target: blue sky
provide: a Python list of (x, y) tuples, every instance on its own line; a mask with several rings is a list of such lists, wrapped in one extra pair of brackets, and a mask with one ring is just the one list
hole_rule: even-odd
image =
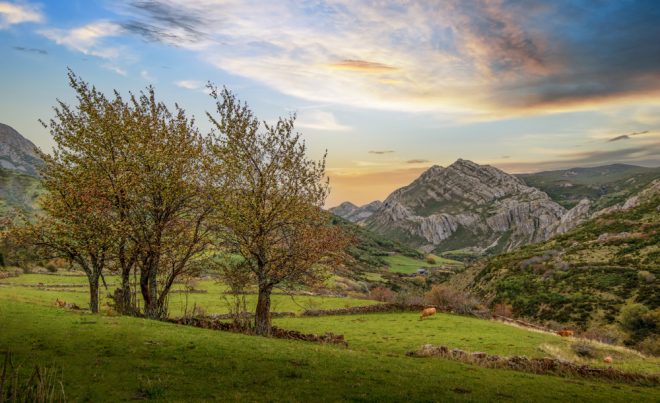
[(0, 100), (0, 121), (14, 127), (46, 151), (53, 142), (37, 120), (50, 118), (56, 98), (73, 101), (65, 82), (67, 67), (104, 90), (137, 91), (152, 83), (161, 98), (170, 103), (178, 102), (197, 117), (200, 128), (209, 129), (204, 112), (214, 107), (203, 88), (208, 80), (231, 89), (266, 121), (295, 111), (312, 156), (319, 157), (327, 148), (332, 190), (329, 206), (347, 199), (359, 203), (380, 199), (433, 164), (447, 166), (459, 157), (497, 166), (512, 173), (623, 162), (652, 166), (660, 166), (660, 23), (660, 4), (656, 1), (611, 0), (567, 1), (448, 0), (442, 1), (240, 1), (236, 0), (0, 1), (0, 78), (4, 95)]

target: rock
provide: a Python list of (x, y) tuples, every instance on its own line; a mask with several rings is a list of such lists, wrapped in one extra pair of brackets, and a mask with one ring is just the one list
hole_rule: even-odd
[[(389, 235), (412, 246), (431, 250), (442, 245), (445, 241), (451, 240), (453, 248), (476, 247), (482, 250), (493, 249), (507, 251), (526, 244), (546, 240), (554, 234), (567, 210), (553, 201), (543, 192), (527, 185), (520, 179), (493, 167), (460, 159), (446, 168), (434, 165), (409, 185), (395, 191), (383, 202), (382, 206), (365, 221), (366, 227), (384, 235)], [(571, 226), (578, 218), (566, 217), (564, 228)], [(576, 209), (574, 216), (581, 217)]]

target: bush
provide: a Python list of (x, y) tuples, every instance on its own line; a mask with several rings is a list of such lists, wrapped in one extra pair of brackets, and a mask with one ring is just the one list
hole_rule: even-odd
[(427, 255), (426, 257), (426, 261), (428, 264), (435, 265), (437, 263), (435, 258), (431, 255)]
[(597, 341), (602, 343), (614, 345), (620, 341), (626, 336), (619, 330), (614, 329), (607, 327), (601, 327), (597, 326), (595, 327), (591, 327), (585, 331), (581, 333), (581, 337), (588, 339)]
[(396, 294), (395, 300), (394, 302), (398, 304), (405, 305), (423, 305), (425, 300), (424, 297), (417, 292), (408, 290), (404, 290)]
[(594, 356), (594, 350), (592, 346), (584, 342), (576, 342), (578, 343), (574, 343), (571, 347), (574, 352), (579, 356), (585, 358), (593, 358)]
[(371, 298), (377, 301), (384, 302), (394, 302), (397, 296), (395, 292), (387, 288), (383, 287), (377, 287), (372, 289), (370, 293)]
[(660, 338), (656, 335), (651, 335), (637, 344), (636, 348), (643, 353), (651, 356), (660, 357)]
[(627, 331), (630, 335), (629, 344), (636, 344), (650, 334), (654, 333), (659, 326), (660, 328), (660, 308), (656, 308), (655, 310), (650, 310), (645, 305), (637, 303), (638, 304), (626, 304), (621, 310), (618, 319), (623, 330)]
[(443, 284), (434, 285), (430, 291), (426, 293), (425, 298), (426, 303), (461, 314), (474, 314), (478, 311), (480, 311), (480, 301), (475, 297), (466, 292), (460, 291)]
[(52, 263), (48, 263), (45, 267), (48, 272), (51, 273), (56, 273), (58, 270), (58, 268), (53, 264)]
[(513, 316), (513, 309), (512, 305), (508, 304), (500, 303), (501, 304), (496, 304), (493, 309), (493, 314), (499, 316), (510, 318)]

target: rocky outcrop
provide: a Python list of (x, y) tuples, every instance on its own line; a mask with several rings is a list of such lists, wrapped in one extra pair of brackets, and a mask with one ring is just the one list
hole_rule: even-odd
[[(549, 198), (547, 194), (535, 188), (527, 186), (521, 179), (490, 166), (482, 166), (470, 161), (460, 159), (446, 168), (434, 165), (411, 184), (394, 192), (384, 201), (383, 206), (365, 221), (368, 228), (426, 250), (444, 250), (468, 247), (477, 247), (483, 250), (506, 251), (525, 244), (542, 241), (554, 235), (567, 210)], [(574, 217), (566, 217), (562, 230), (571, 227), (580, 215), (576, 209)]]
[(593, 205), (589, 199), (582, 199), (577, 205), (563, 215), (554, 232), (556, 234), (562, 234), (576, 227), (589, 218), (591, 205)]
[(35, 150), (35, 145), (24, 137), (10, 126), (0, 123), (0, 166), (3, 168), (20, 172), (36, 176), (39, 167), (43, 162), (37, 154)]
[(382, 207), (382, 202), (377, 200), (359, 207), (350, 202), (345, 202), (336, 207), (330, 208), (329, 211), (334, 214), (355, 223), (359, 223), (363, 222)]

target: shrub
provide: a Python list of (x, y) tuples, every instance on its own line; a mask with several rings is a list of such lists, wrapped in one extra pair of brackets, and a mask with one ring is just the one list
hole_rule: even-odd
[(435, 265), (437, 263), (435, 257), (434, 257), (431, 255), (427, 255), (426, 257), (426, 261), (428, 264)]
[(510, 318), (513, 316), (513, 309), (512, 305), (503, 303), (499, 303), (501, 304), (496, 304), (493, 309), (493, 314), (499, 316)]
[(656, 335), (651, 335), (640, 342), (635, 346), (638, 350), (645, 354), (657, 357), (660, 357), (660, 338)]
[(581, 341), (576, 343), (572, 344), (571, 349), (579, 356), (585, 358), (593, 358), (594, 356), (594, 350), (592, 346), (584, 342)]
[(425, 300), (424, 296), (421, 295), (417, 292), (408, 290), (404, 290), (396, 294), (395, 299), (395, 303), (405, 305), (419, 305), (424, 304)]
[(45, 267), (48, 272), (51, 273), (56, 273), (58, 270), (58, 268), (53, 264), (52, 263), (48, 263)]
[(474, 314), (480, 310), (480, 303), (478, 299), (466, 292), (457, 290), (446, 285), (440, 284), (438, 285), (434, 285), (430, 291), (425, 294), (425, 301), (429, 304), (461, 314)]
[(581, 337), (599, 342), (613, 345), (618, 343), (621, 339), (625, 337), (620, 330), (613, 329), (608, 327), (602, 327), (596, 326), (589, 328), (585, 331), (581, 333)]
[(377, 287), (372, 289), (370, 293), (371, 298), (377, 301), (386, 302), (394, 302), (397, 296), (395, 292), (387, 288), (383, 287)]
[(634, 344), (645, 338), (648, 335), (655, 332), (658, 327), (660, 327), (660, 307), (652, 311), (642, 304), (637, 303), (635, 304), (626, 304), (621, 310), (618, 319), (622, 328), (630, 334), (630, 343)]

